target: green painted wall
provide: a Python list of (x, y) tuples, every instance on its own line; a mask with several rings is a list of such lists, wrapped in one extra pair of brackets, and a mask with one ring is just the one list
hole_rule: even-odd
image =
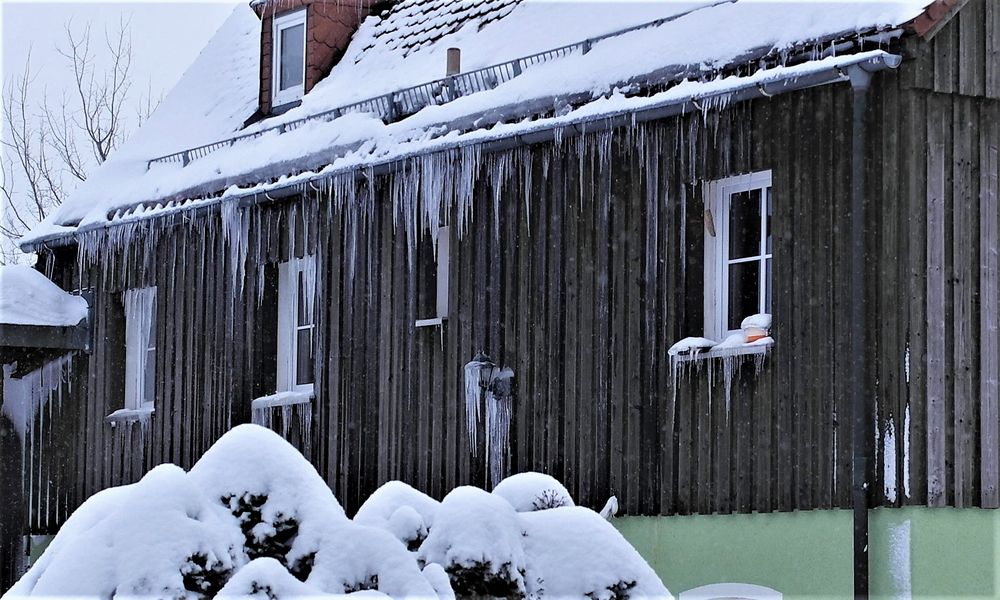
[[(852, 520), (850, 511), (831, 510), (768, 514), (617, 518), (613, 523), (654, 568), (674, 594), (702, 585), (727, 582), (751, 583), (777, 589), (787, 598), (849, 598), (853, 595), (852, 546)], [(1000, 569), (995, 568), (1000, 538), (1000, 511), (990, 510), (910, 507), (903, 509), (881, 509), (870, 511), (870, 569), (872, 597), (879, 598), (915, 597), (924, 598), (1000, 598)]]

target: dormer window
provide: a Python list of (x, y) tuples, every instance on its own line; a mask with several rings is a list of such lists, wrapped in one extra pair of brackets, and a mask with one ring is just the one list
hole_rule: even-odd
[(272, 70), (273, 75), (272, 88), (273, 92), (272, 105), (279, 106), (293, 102), (301, 98), (304, 92), (305, 66), (306, 10), (302, 9), (275, 18), (273, 22), (273, 47)]

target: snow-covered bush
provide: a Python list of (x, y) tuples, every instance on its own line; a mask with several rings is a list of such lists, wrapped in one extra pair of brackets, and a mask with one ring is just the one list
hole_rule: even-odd
[(153, 469), (138, 483), (100, 492), (89, 499), (69, 518), (49, 547), (32, 568), (9, 592), (10, 596), (34, 595), (47, 596), (71, 595), (108, 598), (115, 594), (169, 597), (209, 595), (219, 590), (234, 570), (244, 562), (241, 555), (242, 535), (228, 523), (231, 518), (222, 507), (206, 502), (202, 493), (183, 470), (172, 465), (162, 465)]
[(576, 507), (563, 486), (553, 478), (533, 472), (508, 478), (492, 494), (473, 487), (457, 487), (441, 503), (401, 482), (389, 482), (374, 493), (351, 521), (315, 469), (289, 444), (269, 429), (243, 424), (223, 436), (188, 473), (170, 464), (154, 468), (138, 483), (96, 493), (71, 516), (43, 555), (6, 597), (67, 595), (97, 597), (136, 596), (174, 598), (248, 597), (271, 600), (351, 594), (400, 598), (508, 597), (593, 598), (669, 597), (667, 590), (646, 563), (609, 523), (589, 509)]
[(527, 513), (520, 516), (525, 532), (523, 543), (531, 575), (543, 582), (544, 595), (554, 597), (585, 597), (604, 600), (609, 599), (663, 597), (668, 595), (666, 588), (645, 561), (609, 522), (590, 510), (582, 507), (563, 507), (550, 510)]
[(528, 512), (575, 505), (566, 487), (555, 478), (545, 474), (534, 472), (525, 472), (507, 477), (494, 488), (493, 493), (507, 500), (517, 512)]
[[(206, 452), (190, 471), (189, 476), (208, 497), (227, 509), (238, 525), (244, 537), (244, 550), (250, 560), (266, 557), (274, 558), (298, 577), (305, 579), (311, 570), (313, 557), (318, 548), (315, 543), (309, 543), (317, 537), (319, 531), (336, 522), (347, 523), (347, 518), (338, 501), (311, 464), (293, 447), (269, 430), (251, 426), (240, 426), (226, 433)], [(270, 432), (270, 443), (261, 443), (262, 431)]]
[(422, 563), (439, 563), (449, 575), (452, 587), (458, 597), (489, 596), (511, 598), (523, 597), (531, 590), (525, 583), (526, 564), (522, 542), (523, 531), (517, 514), (506, 500), (478, 488), (466, 486), (455, 489), (444, 498), (438, 511), (434, 525), (419, 551), (419, 557)]
[(425, 538), (434, 521), (440, 503), (423, 493), (400, 481), (391, 481), (384, 484), (367, 499), (354, 517), (354, 523), (376, 527), (387, 530), (412, 550), (418, 548)]

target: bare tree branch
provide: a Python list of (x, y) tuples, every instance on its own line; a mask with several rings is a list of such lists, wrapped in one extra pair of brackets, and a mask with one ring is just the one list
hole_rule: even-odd
[(32, 94), (34, 75), (32, 71), (30, 51), (22, 74), (8, 81), (3, 92), (2, 114), (5, 137), (1, 140), (0, 189), (3, 213), (0, 217), (0, 264), (6, 262), (19, 237), (63, 202), (67, 191), (87, 178), (89, 169), (106, 161), (113, 151), (126, 139), (129, 128), (143, 123), (158, 103), (149, 87), (136, 106), (129, 103), (133, 80), (130, 18), (121, 17), (117, 27), (104, 29), (102, 43), (92, 43), (90, 23), (77, 29), (70, 20), (64, 25), (65, 41), (55, 49), (66, 60), (72, 72), (67, 92), (62, 93), (58, 103), (51, 104), (44, 91), (39, 99)]

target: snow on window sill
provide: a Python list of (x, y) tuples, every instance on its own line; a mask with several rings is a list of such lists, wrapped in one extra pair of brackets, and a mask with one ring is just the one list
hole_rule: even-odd
[(675, 364), (685, 363), (716, 358), (726, 358), (742, 356), (762, 355), (766, 354), (776, 341), (769, 336), (751, 342), (729, 343), (725, 342), (710, 347), (694, 345), (689, 346), (680, 351), (673, 351), (679, 344), (672, 348), (670, 353), (671, 361)]
[(260, 410), (268, 408), (291, 406), (302, 404), (308, 404), (313, 400), (314, 396), (313, 392), (309, 391), (286, 391), (254, 399), (251, 404), (251, 410)]
[(152, 402), (148, 402), (137, 408), (125, 408), (117, 410), (106, 416), (105, 421), (113, 425), (118, 423), (147, 422), (155, 411), (154, 406)]

